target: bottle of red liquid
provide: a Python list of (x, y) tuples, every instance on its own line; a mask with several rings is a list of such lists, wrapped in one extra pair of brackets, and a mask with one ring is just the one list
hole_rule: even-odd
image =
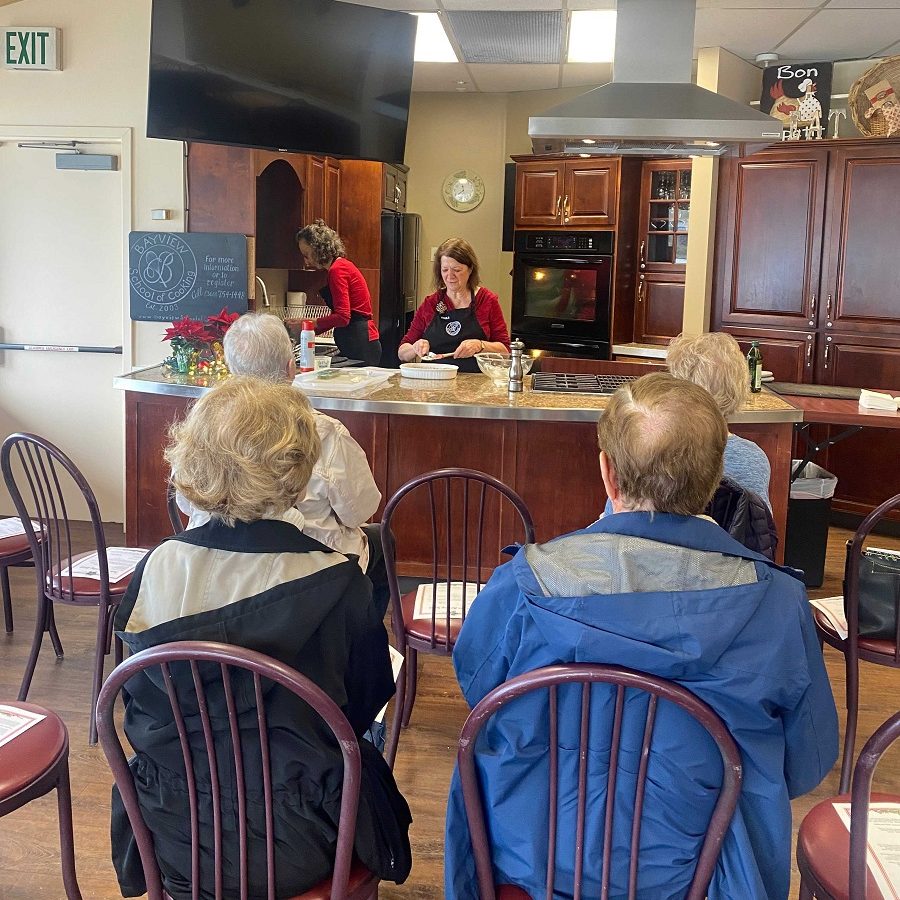
[(302, 322), (300, 338), (299, 371), (303, 373), (314, 371), (315, 367), (315, 339), (314, 320), (304, 319)]

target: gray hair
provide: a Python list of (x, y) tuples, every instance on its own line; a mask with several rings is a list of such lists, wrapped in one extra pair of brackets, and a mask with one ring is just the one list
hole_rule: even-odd
[(325, 267), (338, 258), (346, 256), (345, 247), (338, 233), (326, 225), (322, 219), (317, 219), (313, 223), (298, 230), (296, 234), (296, 242), (303, 240), (309, 245), (316, 262), (321, 266)]
[(283, 322), (273, 314), (248, 312), (235, 321), (226, 332), (223, 343), (226, 364), (233, 375), (250, 375), (277, 382), (287, 380), (290, 363), (293, 358), (293, 345)]

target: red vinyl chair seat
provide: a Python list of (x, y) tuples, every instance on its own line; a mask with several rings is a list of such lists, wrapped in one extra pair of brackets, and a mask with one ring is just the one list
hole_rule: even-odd
[[(402, 596), (401, 601), (404, 623), (408, 636), (416, 640), (431, 643), (431, 617), (419, 619), (413, 617), (417, 591), (414, 590)], [(446, 617), (436, 616), (435, 625), (435, 642), (438, 647), (445, 647), (447, 638)], [(455, 644), (463, 624), (462, 619), (452, 619), (450, 625), (450, 645)]]
[[(79, 602), (82, 597), (85, 603), (98, 603), (101, 593), (101, 582), (96, 579), (75, 577), (71, 579), (66, 575), (60, 576), (55, 568), (50, 578), (54, 590), (62, 593), (65, 597), (73, 602)], [(114, 598), (123, 596), (133, 576), (129, 574), (124, 576), (117, 582), (111, 582), (109, 586), (110, 596)], [(70, 564), (91, 555), (90, 551), (63, 560), (60, 567), (64, 573)], [(74, 598), (70, 592), (74, 587)]]
[[(850, 832), (833, 807), (833, 802), (850, 803), (850, 794), (843, 794), (817, 804), (802, 821), (799, 829), (797, 842), (798, 862), (802, 871), (804, 864), (821, 888), (835, 900), (846, 900), (849, 895), (849, 876)], [(867, 900), (882, 900), (883, 896), (870, 872), (867, 876)], [(887, 802), (900, 803), (900, 796), (873, 792), (871, 796), (871, 803)]]
[(495, 892), (496, 900), (532, 900), (531, 896), (520, 887), (513, 885), (498, 885)]
[[(347, 900), (367, 900), (375, 890), (378, 884), (378, 879), (367, 869), (360, 862), (354, 861), (349, 875)], [(330, 900), (331, 894), (331, 879), (327, 879), (308, 891), (290, 899), (293, 900)]]
[[(879, 639), (872, 639), (860, 637), (858, 641), (858, 646), (861, 651), (893, 657), (895, 650), (895, 644), (891, 641)], [(814, 615), (816, 625), (833, 641), (840, 644), (844, 642), (827, 618), (821, 611), (816, 609)]]
[(66, 752), (68, 741), (66, 729), (60, 717), (52, 711), (35, 704), (3, 701), (3, 705), (44, 715), (45, 718), (0, 748), (0, 804), (29, 787), (56, 766), (61, 755)]
[(18, 534), (0, 538), (0, 558), (12, 557), (16, 557), (23, 554), (29, 558), (31, 554), (30, 545), (25, 534)]

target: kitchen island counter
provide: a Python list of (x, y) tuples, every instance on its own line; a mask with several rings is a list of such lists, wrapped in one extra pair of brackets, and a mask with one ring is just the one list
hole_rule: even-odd
[[(425, 472), (446, 467), (465, 467), (487, 472), (517, 490), (533, 515), (538, 541), (588, 525), (600, 515), (606, 500), (599, 472), (596, 425), (609, 398), (527, 391), (511, 397), (484, 375), (462, 375), (446, 383), (405, 380), (399, 374), (364, 397), (335, 397), (323, 393), (308, 395), (313, 407), (342, 421), (366, 453), (384, 502), (406, 481)], [(152, 546), (171, 531), (165, 501), (168, 470), (161, 454), (170, 424), (182, 417), (191, 401), (210, 388), (200, 380), (166, 375), (159, 365), (118, 377), (114, 385), (126, 392), (126, 534), (130, 546)], [(779, 534), (783, 536), (786, 520), (793, 423), (802, 420), (802, 412), (776, 395), (765, 391), (755, 396), (729, 421), (730, 430), (757, 443), (767, 453), (772, 471), (770, 498)], [(407, 574), (427, 571), (423, 559), (404, 559)], [(500, 510), (492, 527), (501, 532)]]

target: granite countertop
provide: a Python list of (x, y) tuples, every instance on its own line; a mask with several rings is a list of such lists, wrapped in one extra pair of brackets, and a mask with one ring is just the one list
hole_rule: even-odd
[[(608, 402), (608, 397), (530, 391), (531, 377), (526, 375), (524, 392), (511, 396), (504, 387), (497, 386), (485, 375), (462, 374), (446, 382), (433, 382), (402, 378), (398, 373), (385, 384), (372, 390), (365, 396), (350, 397), (329, 395), (326, 390), (307, 393), (315, 409), (365, 412), (398, 415), (417, 415), (495, 419), (557, 421), (596, 421)], [(154, 366), (114, 378), (114, 387), (125, 390), (185, 397), (197, 397), (210, 386), (207, 379), (190, 379), (186, 376), (166, 375), (161, 366)], [(802, 412), (766, 389), (755, 395), (729, 421), (735, 424), (793, 422), (802, 420)]]

